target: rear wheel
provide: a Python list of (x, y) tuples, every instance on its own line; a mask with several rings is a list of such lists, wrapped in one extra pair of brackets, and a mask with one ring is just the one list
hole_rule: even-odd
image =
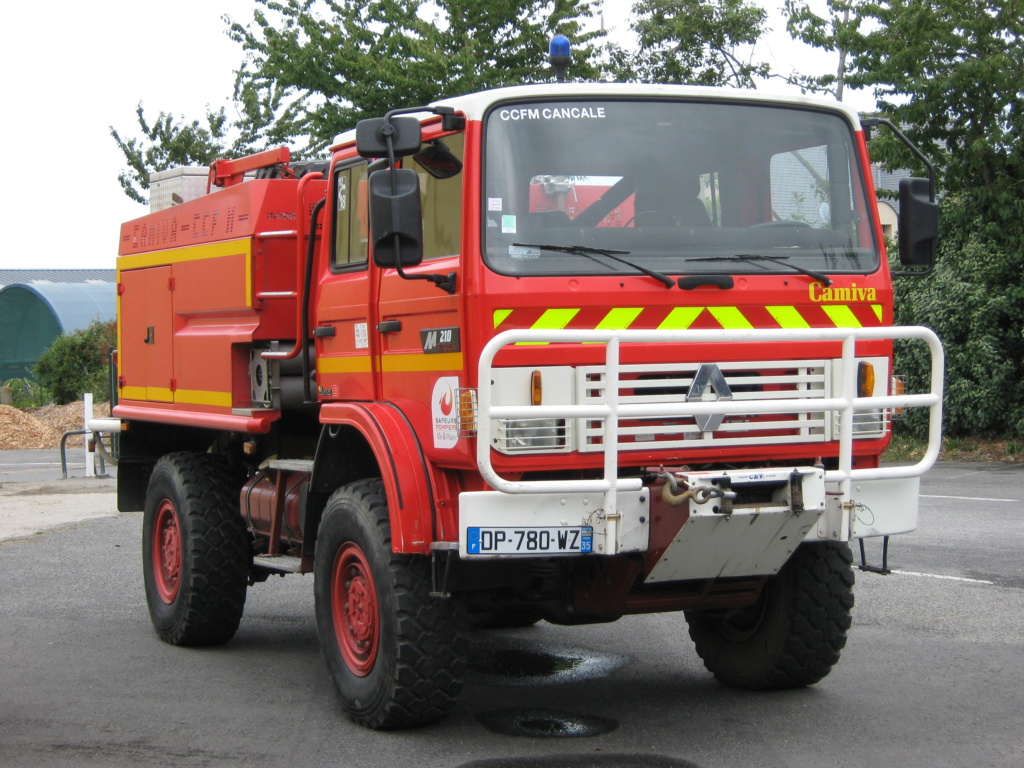
[(777, 575), (769, 578), (757, 603), (742, 610), (706, 612), (686, 611), (690, 635), (705, 666), (718, 680), (733, 687), (750, 690), (770, 690), (795, 688), (816, 683), (826, 676), (838, 661), (851, 621), (854, 579), (851, 553), (848, 545), (832, 542), (802, 544)]
[(161, 639), (175, 645), (210, 645), (224, 643), (233, 637), (240, 622), (245, 602), (251, 556), (247, 532), (238, 509), (235, 478), (226, 462), (214, 455), (202, 453), (176, 453), (164, 456), (157, 462), (149, 482), (143, 517), (143, 556), (145, 591), (152, 623)]
[(380, 480), (366, 480), (347, 485), (335, 492), (327, 503), (320, 525), (316, 547), (315, 576), (316, 617), (321, 650), (343, 706), (355, 723), (378, 729), (412, 727), (436, 721), (451, 711), (461, 690), (465, 659), (458, 643), (453, 602), (431, 598), (429, 563), (424, 557), (392, 553), (386, 497)]

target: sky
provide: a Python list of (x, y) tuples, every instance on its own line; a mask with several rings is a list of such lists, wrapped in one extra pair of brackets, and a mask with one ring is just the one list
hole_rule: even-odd
[[(0, 256), (0, 269), (114, 269), (120, 224), (145, 214), (148, 209), (125, 196), (116, 178), (126, 163), (109, 133), (112, 125), (123, 138), (138, 134), (135, 110), (140, 101), (153, 119), (162, 111), (191, 120), (204, 117), (206, 106), (235, 114), (230, 99), (236, 70), (242, 59), (241, 46), (227, 38), (225, 16), (246, 24), (252, 17), (255, 0), (90, 0), (54, 0), (50, 2), (8, 3), (2, 15), (7, 32), (0, 56), (5, 108), (0, 124), (0, 146), (7, 147), (7, 168), (20, 168), (21, 177), (9, 175), (0, 189), (0, 201), (10, 217)], [(791, 43), (776, 12), (768, 23), (777, 30), (767, 36), (758, 53), (782, 73), (800, 67), (823, 71), (835, 68), (829, 56)], [(630, 40), (626, 20), (634, 0), (605, 0), (605, 25), (613, 39)], [(756, 0), (768, 10), (774, 10), (783, 0)], [(779, 90), (778, 84), (763, 89)]]

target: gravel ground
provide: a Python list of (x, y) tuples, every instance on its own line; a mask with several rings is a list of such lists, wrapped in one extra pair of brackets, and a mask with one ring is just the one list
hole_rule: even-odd
[(58, 483), (5, 483), (0, 486), (0, 541), (30, 537), (49, 529), (66, 526), (93, 518), (117, 516), (116, 481), (112, 479), (91, 479), (67, 479)]

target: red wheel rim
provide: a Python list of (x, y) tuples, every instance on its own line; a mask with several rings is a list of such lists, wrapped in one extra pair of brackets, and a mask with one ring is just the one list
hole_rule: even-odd
[(153, 569), (156, 589), (161, 600), (167, 604), (172, 603), (178, 594), (182, 562), (181, 533), (177, 515), (172, 503), (166, 499), (161, 502), (157, 511), (153, 533), (152, 550)]
[(335, 559), (332, 576), (331, 604), (335, 633), (340, 651), (349, 669), (356, 675), (362, 677), (368, 674), (374, 665), (379, 645), (379, 614), (375, 584), (369, 564), (360, 548), (352, 543), (346, 543), (339, 551)]

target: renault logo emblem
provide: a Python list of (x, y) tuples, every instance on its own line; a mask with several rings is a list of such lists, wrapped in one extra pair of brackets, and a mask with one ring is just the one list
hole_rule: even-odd
[[(732, 400), (733, 396), (723, 374), (717, 364), (700, 364), (686, 398), (687, 402), (698, 401), (717, 401)], [(719, 428), (724, 418), (724, 414), (698, 414), (694, 416), (697, 427), (703, 432), (713, 431)]]

